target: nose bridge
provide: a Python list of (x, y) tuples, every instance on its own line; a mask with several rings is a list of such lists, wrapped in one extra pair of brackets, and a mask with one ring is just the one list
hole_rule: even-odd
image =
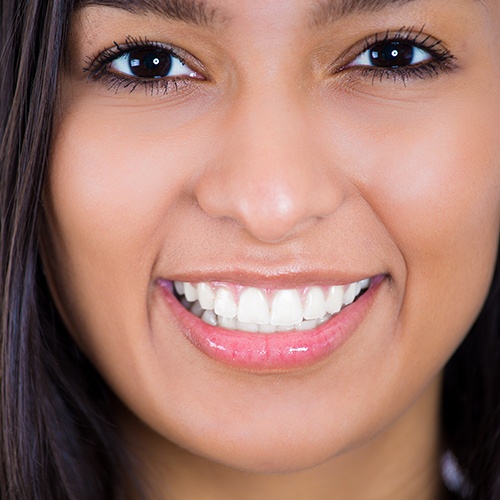
[(314, 130), (309, 121), (307, 107), (300, 99), (281, 90), (272, 92), (264, 88), (259, 91), (249, 92), (238, 97), (226, 116), (219, 137), (221, 137), (214, 164), (208, 168), (198, 183), (196, 195), (201, 208), (212, 217), (228, 217), (238, 221), (251, 236), (263, 241), (279, 241), (287, 237), (305, 224), (327, 216), (334, 211), (341, 198), (341, 192), (327, 181), (330, 176), (317, 145)]

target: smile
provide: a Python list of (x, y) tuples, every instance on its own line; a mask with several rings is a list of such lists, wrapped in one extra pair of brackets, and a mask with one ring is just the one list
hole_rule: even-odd
[(312, 330), (324, 323), (357, 300), (370, 285), (369, 278), (349, 284), (325, 287), (321, 286), (309, 286), (291, 289), (270, 289), (215, 282), (190, 283), (175, 281), (174, 285), (177, 297), (186, 309), (209, 325), (235, 331), (269, 334), (293, 330), (302, 331)]
[(340, 348), (346, 340), (354, 334), (366, 318), (385, 279), (385, 275), (378, 275), (371, 278), (333, 286), (305, 285), (296, 288), (288, 287), (281, 289), (242, 285), (220, 281), (184, 282), (159, 279), (157, 283), (165, 304), (186, 339), (200, 351), (213, 360), (234, 368), (260, 372), (290, 370), (301, 368), (314, 364)]

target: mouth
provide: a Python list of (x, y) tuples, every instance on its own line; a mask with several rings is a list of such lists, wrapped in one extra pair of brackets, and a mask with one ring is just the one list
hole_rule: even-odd
[(186, 309), (209, 325), (235, 331), (269, 334), (287, 331), (305, 331), (315, 329), (356, 301), (370, 286), (369, 278), (349, 284), (325, 287), (309, 286), (292, 289), (282, 289), (272, 290), (267, 288), (247, 287), (230, 283), (210, 282), (193, 283), (174, 281), (175, 296)]
[(230, 367), (261, 373), (293, 370), (314, 364), (338, 349), (354, 333), (365, 318), (385, 276), (379, 275), (344, 284), (327, 286), (315, 285), (279, 289), (242, 285), (223, 281), (184, 282), (159, 279), (157, 283), (167, 306), (185, 337), (200, 351), (211, 359)]

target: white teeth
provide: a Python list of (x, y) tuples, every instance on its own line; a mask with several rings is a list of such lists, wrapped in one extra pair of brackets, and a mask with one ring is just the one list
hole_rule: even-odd
[(204, 308), (201, 306), (200, 302), (196, 301), (195, 301), (191, 307), (190, 310), (190, 312), (197, 316), (201, 318), (204, 312)]
[(180, 295), (184, 295), (184, 283), (182, 282), (175, 281), (174, 284), (175, 289), (178, 294)]
[(328, 293), (326, 299), (326, 311), (330, 314), (334, 314), (338, 313), (341, 309), (343, 304), (343, 292), (342, 287), (338, 286), (334, 286), (329, 288)]
[(295, 329), (295, 328), (296, 327), (292, 326), (281, 325), (276, 327), (278, 332), (280, 332), (291, 331)]
[(263, 293), (258, 288), (249, 287), (244, 290), (240, 297), (237, 312), (237, 316), (239, 321), (244, 323), (269, 324), (270, 320), (270, 313), (267, 301)]
[(317, 320), (306, 320), (308, 321), (303, 321), (299, 324), (296, 326), (296, 330), (303, 331), (311, 330), (317, 327), (318, 325)]
[(230, 290), (223, 287), (218, 289), (215, 295), (214, 310), (217, 315), (222, 316), (228, 318), (235, 318), (237, 315), (237, 306), (235, 302), (232, 294)]
[(277, 331), (277, 327), (273, 325), (269, 324), (265, 325), (259, 325), (259, 332), (264, 333), (273, 333)]
[(259, 327), (258, 325), (254, 323), (250, 323), (242, 322), (238, 321), (236, 327), (238, 330), (255, 333), (259, 331)]
[(370, 287), (370, 279), (365, 279), (351, 284), (326, 287), (316, 286), (308, 286), (301, 289), (285, 289), (273, 291), (251, 287), (236, 286), (231, 284), (174, 282), (175, 291), (184, 307), (210, 325), (227, 329), (266, 334), (295, 330), (300, 331), (311, 330), (324, 323), (347, 306), (354, 302), (361, 292)]
[(351, 304), (354, 300), (356, 295), (356, 289), (357, 283), (353, 283), (353, 284), (348, 285), (344, 292), (343, 303), (343, 305), (347, 305)]
[(208, 324), (213, 326), (217, 326), (217, 318), (213, 311), (209, 310), (206, 310), (203, 314), (201, 318), (204, 322)]
[(326, 308), (325, 299), (323, 291), (320, 287), (311, 287), (308, 291), (305, 298), (304, 309), (304, 319), (309, 320), (318, 319), (322, 317), (326, 314)]
[(359, 282), (360, 286), (360, 289), (363, 290), (368, 288), (370, 284), (370, 279), (365, 279)]
[(297, 290), (279, 290), (275, 295), (272, 302), (270, 324), (278, 326), (290, 326), (298, 324), (302, 322), (303, 316), (302, 306), (299, 294)]
[(219, 316), (218, 317), (218, 325), (223, 328), (230, 329), (235, 329), (237, 325), (237, 320), (234, 318), (230, 318)]
[(197, 289), (196, 287), (189, 283), (184, 283), (184, 292), (185, 296), (188, 301), (193, 302), (198, 299)]
[(327, 321), (331, 318), (331, 314), (325, 314), (325, 316), (324, 316), (318, 320), (317, 319), (318, 325), (318, 326), (325, 323)]
[(210, 310), (214, 309), (214, 294), (211, 286), (207, 283), (201, 282), (197, 286), (198, 299), (203, 309)]

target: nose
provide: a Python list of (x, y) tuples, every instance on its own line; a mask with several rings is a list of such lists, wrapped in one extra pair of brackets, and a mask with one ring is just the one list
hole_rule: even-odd
[(206, 169), (196, 185), (195, 194), (200, 207), (211, 217), (229, 218), (235, 221), (254, 238), (263, 242), (278, 242), (333, 214), (342, 201), (343, 193), (339, 172), (331, 165), (335, 161), (326, 154), (327, 147), (323, 147), (318, 139), (307, 107), (296, 100), (279, 93), (272, 96), (239, 99), (222, 120), (224, 124), (217, 132), (218, 140), (214, 146), (216, 151), (214, 163)]

